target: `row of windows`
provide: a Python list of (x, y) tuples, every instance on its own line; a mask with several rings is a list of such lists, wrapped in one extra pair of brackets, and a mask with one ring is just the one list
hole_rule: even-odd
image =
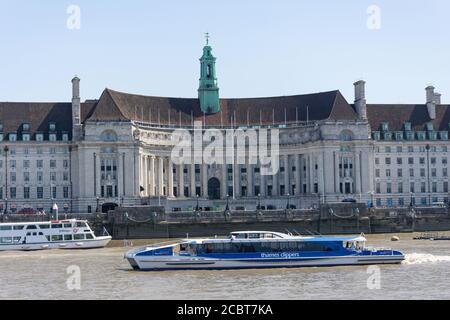
[[(66, 169), (69, 167), (69, 160), (65, 159), (61, 161), (58, 161), (53, 159), (48, 161), (49, 165), (50, 168), (54, 169), (58, 168), (57, 167), (58, 162), (62, 162), (62, 167)], [(39, 168), (44, 168), (44, 160), (40, 159), (36, 160), (36, 168), (41, 169)], [(9, 166), (12, 170), (17, 168), (17, 160), (9, 160)], [(22, 167), (25, 168), (30, 168), (31, 164), (31, 160), (23, 160), (22, 163)], [(3, 166), (3, 160), (0, 160), (0, 168), (4, 167)]]
[[(422, 152), (426, 152), (426, 146), (421, 145), (423, 146), (406, 146), (408, 147), (399, 146), (393, 147), (389, 146), (385, 146), (383, 150), (386, 153), (394, 153), (394, 152), (398, 153), (409, 152), (407, 153)], [(448, 147), (446, 146), (430, 146), (429, 152), (448, 152)], [(375, 147), (375, 152), (380, 153), (382, 149), (378, 146)]]
[[(40, 199), (44, 199), (44, 187), (37, 187), (32, 189), (36, 190), (35, 197), (32, 197), (35, 198)], [(23, 199), (28, 199), (32, 198), (31, 194), (32, 187), (23, 187)], [(18, 197), (17, 191), (17, 187), (10, 187), (8, 197), (11, 199), (17, 199)], [(63, 194), (63, 198), (68, 199), (69, 197), (69, 187), (65, 186), (63, 187), (62, 188)], [(57, 198), (57, 191), (58, 191), (57, 187), (51, 187), (51, 197), (55, 199)], [(3, 199), (3, 187), (1, 187), (0, 190), (0, 199)]]
[[(449, 203), (449, 198), (447, 197), (442, 198), (436, 197), (429, 198), (427, 197), (423, 197), (416, 199), (416, 197), (409, 198), (405, 198), (407, 199), (401, 197), (401, 198), (396, 199), (390, 198), (383, 200), (379, 198), (375, 199), (375, 203), (376, 207), (384, 207), (382, 206), (391, 207), (397, 207), (395, 206), (403, 207), (413, 205), (413, 206), (420, 205), (427, 206), (434, 203), (439, 203), (441, 199), (443, 203)], [(430, 202), (431, 199), (431, 203)]]
[[(32, 135), (28, 133), (16, 134), (18, 133), (10, 133), (8, 134), (0, 133), (0, 141), (2, 141), (6, 140), (10, 142), (14, 142), (21, 141), (27, 142), (32, 141)], [(40, 133), (36, 133), (34, 137), (34, 141), (39, 142), (43, 142), (45, 138), (44, 134)], [(53, 142), (59, 141), (58, 140), (58, 135), (55, 133), (51, 133), (46, 137), (48, 137), (48, 141)], [(67, 133), (63, 133), (60, 137), (60, 141), (68, 142), (69, 140), (69, 134)]]
[[(385, 169), (385, 177), (388, 178), (393, 177), (393, 173), (394, 171), (390, 169)], [(416, 172), (414, 168), (410, 168), (409, 171), (409, 177), (413, 177), (412, 178), (416, 177)], [(431, 168), (430, 171), (430, 176), (433, 177), (437, 177), (437, 169), (435, 168)], [(444, 177), (448, 177), (448, 169), (446, 168), (442, 168), (441, 172), (441, 176)], [(403, 169), (399, 168), (396, 172), (398, 178), (399, 177), (400, 178), (404, 176), (403, 171), (404, 173)], [(420, 168), (419, 173), (420, 171), (420, 177), (425, 178), (426, 176), (426, 172), (425, 168)], [(376, 178), (380, 178), (381, 169), (377, 169), (376, 168), (375, 173)]]
[[(433, 193), (449, 193), (449, 186), (448, 181), (444, 181), (441, 186), (441, 188), (438, 188), (438, 183), (434, 182), (430, 183), (431, 191)], [(420, 182), (420, 189), (416, 189), (416, 182), (410, 182), (409, 187), (409, 192), (414, 193), (418, 191), (422, 193), (427, 193), (427, 182)], [(393, 192), (393, 186), (391, 182), (387, 182), (383, 191), (381, 187), (381, 183), (376, 183), (376, 193), (381, 194), (381, 193), (392, 194)], [(397, 193), (401, 194), (408, 191), (404, 187), (404, 183), (397, 183)]]
[[(390, 165), (393, 163), (392, 158), (388, 157), (384, 158), (384, 164), (386, 165)], [(414, 165), (415, 163), (415, 158), (411, 157), (407, 157), (407, 164), (410, 165)], [(404, 158), (398, 157), (397, 156), (396, 161), (397, 165), (402, 165), (404, 162)], [(419, 164), (421, 165), (425, 165), (426, 163), (426, 158), (424, 157), (420, 157), (419, 160)], [(432, 165), (436, 165), (437, 163), (437, 158), (435, 157), (431, 157), (430, 160), (430, 164)], [(443, 157), (442, 159), (441, 157), (441, 162), (443, 165), (447, 165), (448, 161), (447, 157)], [(378, 165), (380, 164), (380, 158), (376, 157), (378, 158), (375, 158), (375, 164)]]
[[(44, 173), (40, 171), (36, 173), (36, 180), (38, 183), (42, 183), (44, 181), (43, 176), (44, 178)], [(10, 172), (9, 176), (9, 180), (12, 184), (13, 183), (17, 182), (17, 176), (16, 172)], [(57, 181), (57, 172), (51, 172), (50, 171), (49, 176), (50, 181), (54, 182)], [(23, 172), (23, 182), (30, 182), (30, 172)], [(61, 175), (62, 181), (69, 181), (69, 172), (62, 172)], [(4, 183), (3, 182), (3, 174), (0, 173), (0, 182)]]
[(229, 242), (217, 243), (195, 244), (189, 244), (189, 250), (195, 254), (206, 254), (217, 253), (221, 254), (226, 253), (249, 253), (262, 252), (266, 253), (275, 252), (304, 251), (315, 252), (339, 250), (339, 246), (335, 243), (327, 243), (280, 241), (266, 241), (262, 242)]
[[(34, 153), (41, 155), (45, 153), (54, 154), (60, 153), (67, 154), (69, 153), (69, 147), (51, 147), (45, 150), (44, 152), (44, 148), (40, 147), (34, 148), (20, 148), (10, 147), (8, 150), (8, 155), (24, 154), (26, 155)], [(0, 148), (0, 153), (1, 155), (5, 155), (5, 150), (2, 148)]]

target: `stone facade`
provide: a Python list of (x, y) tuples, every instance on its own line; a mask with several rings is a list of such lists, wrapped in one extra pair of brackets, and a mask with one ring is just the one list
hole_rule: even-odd
[[(427, 87), (426, 103), (418, 105), (367, 105), (365, 97), (365, 81), (355, 82), (355, 103), (350, 105), (338, 91), (287, 97), (244, 99), (221, 99), (210, 112), (202, 111), (199, 99), (151, 97), (122, 93), (106, 89), (98, 100), (80, 101), (80, 78), (72, 79), (72, 103), (52, 104), (22, 103), (0, 103), (0, 195), (2, 210), (16, 212), (26, 208), (49, 210), (54, 202), (65, 212), (91, 212), (111, 209), (115, 206), (164, 205), (168, 211), (194, 210), (197, 206), (205, 210), (224, 210), (227, 205), (234, 210), (254, 210), (259, 206), (266, 209), (309, 208), (350, 198), (359, 202), (387, 206), (429, 205), (433, 202), (448, 202), (448, 134), (450, 119), (450, 109), (442, 104), (433, 87)], [(249, 161), (257, 142), (251, 139), (247, 146), (245, 163), (238, 163), (236, 153), (226, 164), (205, 162), (174, 164), (172, 151), (177, 142), (175, 131), (182, 129), (192, 133), (198, 121), (206, 128), (214, 128), (225, 135), (230, 129), (253, 130), (258, 134), (262, 130), (279, 130), (279, 170), (273, 175), (262, 175), (262, 163)]]

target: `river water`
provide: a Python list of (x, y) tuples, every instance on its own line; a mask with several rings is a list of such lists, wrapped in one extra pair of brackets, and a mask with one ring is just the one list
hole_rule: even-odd
[(406, 252), (406, 261), (401, 265), (380, 266), (379, 272), (380, 278), (376, 278), (379, 271), (357, 266), (347, 267), (218, 271), (187, 271), (141, 272), (132, 270), (122, 255), (128, 250), (119, 240), (107, 248), (83, 251), (65, 251), (61, 250), (30, 252), (0, 252), (0, 299), (193, 299), (383, 299), (450, 299), (450, 241), (414, 241), (411, 234), (401, 234), (399, 242), (390, 242), (391, 235), (368, 235), (368, 245), (379, 247), (390, 247)]

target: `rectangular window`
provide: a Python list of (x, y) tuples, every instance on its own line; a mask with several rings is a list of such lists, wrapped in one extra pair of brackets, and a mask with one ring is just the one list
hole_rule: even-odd
[(69, 198), (69, 187), (65, 187), (67, 186), (63, 187), (63, 196), (65, 199)]
[(43, 172), (37, 172), (37, 181), (38, 183), (42, 183), (43, 181)]
[(393, 193), (392, 192), (392, 185), (391, 183), (387, 183), (386, 186), (386, 192), (389, 194)]
[(442, 171), (442, 175), (443, 177), (447, 177), (448, 176), (448, 172), (447, 168), (443, 168)]
[(397, 163), (398, 165), (402, 165), (403, 161), (402, 163), (402, 158), (397, 158)]
[(432, 177), (436, 177), (437, 175), (436, 168), (432, 168), (431, 171), (431, 175)]
[(54, 169), (55, 167), (56, 169), (56, 160), (50, 160), (50, 168)]
[(397, 169), (397, 176), (399, 177), (403, 177), (403, 173), (402, 169)]
[(391, 170), (390, 169), (386, 169), (386, 177), (391, 177)]
[(425, 177), (425, 170), (426, 169), (422, 168), (420, 170), (420, 175), (421, 177)]
[(10, 178), (11, 182), (16, 182), (16, 172), (11, 172), (10, 174)]
[(30, 161), (28, 160), (23, 160), (23, 168), (27, 168), (26, 169), (30, 167)]
[(69, 161), (67, 160), (63, 160), (63, 168), (67, 169), (69, 166)]
[(426, 186), (425, 182), (422, 182), (421, 185), (421, 192), (424, 193), (426, 192)]
[(403, 192), (403, 183), (399, 183), (398, 186), (398, 193), (402, 194)]
[(50, 172), (50, 181), (54, 181), (52, 182), (56, 181), (56, 172)]
[(415, 169), (411, 168), (409, 170), (409, 175), (410, 177), (414, 177), (414, 170)]
[(10, 190), (10, 195), (11, 199), (16, 199), (16, 187), (11, 187)]
[(408, 159), (408, 163), (409, 165), (413, 165), (414, 163), (414, 158), (410, 157)]
[(24, 174), (24, 182), (29, 182), (30, 180), (30, 174), (31, 173), (27, 172), (22, 173)]
[(390, 165), (391, 163), (391, 158), (385, 158), (385, 163), (386, 165)]
[(36, 165), (38, 169), (42, 169), (43, 167), (43, 160), (37, 160), (36, 163)]
[(30, 188), (28, 187), (24, 187), (24, 199), (30, 199)]
[(39, 199), (43, 199), (43, 187), (37, 187), (37, 198)]

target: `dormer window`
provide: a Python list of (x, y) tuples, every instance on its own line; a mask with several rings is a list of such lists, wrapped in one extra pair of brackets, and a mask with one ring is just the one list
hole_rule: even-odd
[(30, 141), (30, 134), (28, 133), (24, 133), (26, 134), (22, 134), (22, 141)]
[(44, 137), (42, 133), (37, 133), (36, 136), (36, 141), (38, 142), (42, 142), (44, 139)]
[(56, 124), (54, 123), (49, 123), (49, 131), (55, 131), (56, 129)]
[(404, 125), (405, 132), (406, 131), (411, 131), (411, 123), (410, 122), (406, 122)]
[(396, 132), (395, 134), (395, 138), (398, 142), (399, 141), (403, 140), (403, 132), (399, 131), (401, 132)]
[(427, 131), (433, 131), (434, 129), (433, 128), (433, 124), (431, 123), (427, 123), (427, 126), (426, 124)]
[(404, 134), (406, 135), (406, 139), (410, 141), (414, 140), (414, 133), (412, 131), (408, 131)]
[(385, 122), (381, 124), (382, 130), (382, 131), (387, 132), (385, 131), (389, 131), (389, 124), (386, 122)]
[(22, 126), (22, 130), (25, 132), (28, 132), (30, 129), (30, 125), (28, 123), (24, 123)]
[(440, 139), (443, 140), (448, 140), (448, 132), (446, 131), (441, 131), (440, 134)]
[(49, 141), (52, 141), (53, 142), (57, 140), (56, 137), (56, 133), (50, 133), (49, 136)]
[(373, 139), (376, 140), (380, 140), (380, 133), (379, 131), (375, 131), (374, 133), (373, 131)]
[(68, 133), (63, 133), (62, 136), (62, 141), (66, 141), (65, 142), (69, 141), (69, 137)]

